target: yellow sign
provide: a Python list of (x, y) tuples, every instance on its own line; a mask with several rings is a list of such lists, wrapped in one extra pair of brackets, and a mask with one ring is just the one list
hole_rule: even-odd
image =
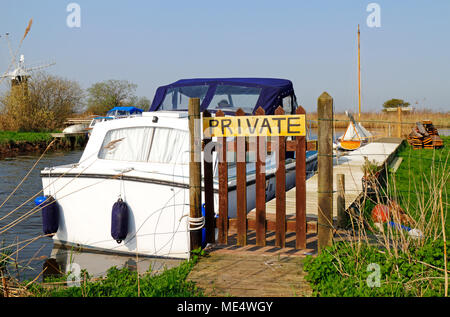
[(203, 126), (205, 137), (222, 137), (245, 136), (306, 136), (306, 121), (304, 113), (303, 115), (279, 115), (257, 116), (241, 116), (205, 118), (203, 120)]

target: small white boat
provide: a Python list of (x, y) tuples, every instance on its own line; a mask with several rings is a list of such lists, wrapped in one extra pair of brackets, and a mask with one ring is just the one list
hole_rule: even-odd
[(80, 133), (87, 132), (89, 127), (89, 124), (87, 123), (80, 123), (82, 124), (77, 124), (66, 127), (62, 132), (65, 133), (69, 134), (70, 133)]
[(115, 107), (113, 108), (107, 112), (106, 116), (102, 116), (94, 117), (91, 121), (87, 129), (92, 130), (95, 125), (99, 122), (107, 121), (115, 119), (124, 118), (128, 117), (141, 116), (143, 111), (144, 110), (131, 106), (123, 106), (119, 107)]
[(372, 139), (372, 134), (363, 127), (360, 123), (355, 121), (352, 115), (346, 111), (347, 116), (351, 119), (348, 127), (343, 136), (338, 139), (337, 148), (339, 149), (351, 151), (351, 150), (355, 150), (368, 143)]
[[(188, 258), (190, 254), (189, 191), (189, 131), (187, 111), (156, 109), (138, 116), (96, 123), (80, 161), (74, 164), (45, 168), (41, 173), (45, 196), (55, 198), (57, 208), (55, 214), (54, 242), (67, 246), (76, 246), (106, 252), (177, 258)], [(116, 240), (112, 235), (112, 225), (114, 221), (113, 205), (121, 198), (126, 203), (128, 210), (128, 220), (126, 226), (126, 237)], [(266, 166), (266, 201), (275, 197), (275, 159), (274, 154), (267, 157)], [(250, 162), (247, 165), (247, 211), (255, 209), (255, 164)], [(230, 163), (228, 184), (229, 192), (229, 217), (236, 217), (236, 191), (235, 168)], [(286, 190), (295, 186), (295, 162), (292, 158), (286, 160)], [(310, 177), (317, 165), (317, 151), (307, 151), (307, 165)], [(218, 205), (217, 156), (213, 156), (214, 176), (214, 198), (216, 213)], [(167, 91), (165, 96), (174, 102), (189, 97), (194, 97), (188, 93), (173, 98), (172, 91)], [(236, 97), (242, 97), (237, 94), (250, 92), (239, 87)], [(233, 89), (227, 88), (227, 95), (233, 95)], [(193, 92), (191, 85), (184, 91)], [(51, 219), (45, 218), (44, 228)], [(180, 86), (179, 92), (183, 91), (184, 86)]]

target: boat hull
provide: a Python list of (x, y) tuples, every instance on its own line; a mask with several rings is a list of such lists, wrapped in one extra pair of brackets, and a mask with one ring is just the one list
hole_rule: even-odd
[[(60, 213), (58, 230), (53, 237), (55, 243), (65, 246), (112, 253), (174, 258), (189, 258), (190, 253), (189, 214), (189, 187), (188, 182), (165, 180), (149, 177), (148, 173), (139, 174), (138, 172), (126, 173), (119, 177), (113, 174), (92, 174), (60, 169), (41, 173), (44, 190), (44, 194), (55, 198)], [(112, 206), (120, 197), (128, 204), (129, 213), (128, 235), (120, 244), (111, 237), (111, 221)], [(229, 183), (228, 204), (228, 218), (236, 218), (236, 190), (235, 183), (232, 179)], [(247, 177), (247, 211), (254, 209), (256, 204), (254, 174)], [(266, 174), (266, 201), (275, 198), (275, 172)], [(286, 191), (295, 186), (295, 162), (286, 165)], [(317, 166), (317, 156), (308, 158), (307, 165), (308, 177), (313, 174)], [(219, 203), (218, 190), (216, 185), (214, 197), (215, 210), (217, 213)]]
[(357, 148), (361, 147), (362, 143), (361, 141), (341, 141), (339, 145), (340, 147), (341, 148), (345, 150), (350, 150), (348, 151), (359, 149)]

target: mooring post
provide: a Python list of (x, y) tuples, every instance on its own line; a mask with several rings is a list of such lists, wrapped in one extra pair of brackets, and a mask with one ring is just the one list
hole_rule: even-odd
[(337, 227), (342, 229), (346, 227), (347, 223), (347, 214), (345, 208), (345, 175), (343, 174), (338, 174), (337, 177), (337, 195), (338, 193), (337, 200)]
[(333, 156), (332, 158), (333, 150), (332, 144), (333, 136), (333, 128), (332, 124), (333, 118), (333, 99), (328, 93), (324, 92), (318, 99), (318, 119), (319, 123), (318, 130), (318, 249), (319, 253), (326, 247), (332, 244), (333, 226)]
[[(201, 163), (200, 156), (198, 152), (201, 148), (200, 110), (200, 98), (190, 98), (188, 106), (189, 132), (190, 134), (190, 152), (189, 175), (190, 215), (191, 219), (197, 218), (197, 219), (202, 217), (201, 206)], [(197, 229), (198, 230), (191, 230), (190, 233), (191, 251), (201, 247), (202, 237), (202, 231)]]

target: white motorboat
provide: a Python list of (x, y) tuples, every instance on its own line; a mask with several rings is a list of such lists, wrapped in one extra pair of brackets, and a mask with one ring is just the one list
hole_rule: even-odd
[[(48, 206), (55, 206), (53, 216), (47, 213), (43, 220), (45, 233), (54, 233), (53, 242), (67, 246), (75, 246), (90, 250), (163, 257), (188, 258), (190, 254), (189, 213), (189, 132), (187, 111), (156, 107), (155, 100), (149, 112), (144, 112), (139, 116), (101, 122), (96, 124), (79, 162), (68, 165), (45, 168), (41, 173), (45, 196), (54, 199), (56, 203)], [(112, 225), (114, 221), (113, 205), (120, 199), (125, 203), (128, 210), (128, 219), (123, 240), (112, 237)], [(266, 163), (266, 201), (275, 197), (275, 155), (268, 155)], [(255, 164), (250, 161), (247, 165), (247, 211), (255, 209)], [(229, 164), (229, 217), (236, 217), (235, 167)], [(161, 106), (167, 97), (174, 103), (188, 97), (203, 97), (192, 94), (192, 85), (183, 93), (183, 86), (178, 90), (179, 96), (173, 97), (173, 84), (172, 91), (163, 92), (167, 96), (159, 101)], [(286, 163), (286, 190), (295, 186), (295, 158), (287, 158)], [(307, 151), (307, 169), (310, 175), (314, 173), (317, 163), (317, 151)], [(228, 86), (241, 85), (236, 91), (236, 101), (243, 97), (243, 92), (254, 98), (245, 87), (246, 82), (235, 80), (228, 82)], [(214, 198), (216, 213), (218, 206), (217, 162), (215, 154), (213, 158), (214, 176)], [(209, 86), (217, 95), (218, 87), (211, 83)], [(295, 97), (293, 90), (289, 96), (292, 102)], [(231, 96), (233, 91), (228, 88), (227, 95)], [(49, 223), (53, 223), (53, 229), (48, 229)], [(263, 92), (263, 86), (257, 94)]]

